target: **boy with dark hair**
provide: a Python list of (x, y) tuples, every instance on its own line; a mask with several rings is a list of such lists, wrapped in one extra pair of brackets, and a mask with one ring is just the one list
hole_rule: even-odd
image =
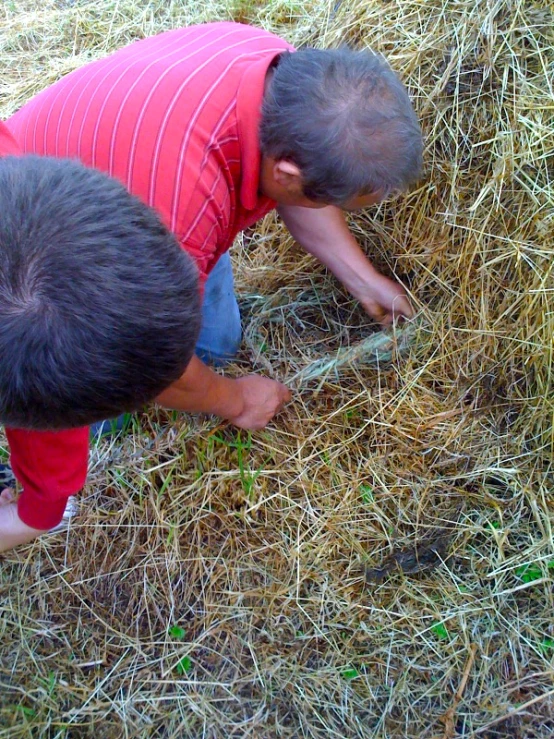
[[(233, 380), (212, 372), (197, 356), (223, 364), (236, 353), (240, 339), (240, 321), (227, 252), (237, 234), (276, 207), (299, 244), (326, 264), (375, 319), (386, 325), (396, 317), (413, 315), (402, 286), (375, 271), (349, 232), (341, 212), (377, 203), (393, 189), (403, 189), (418, 176), (421, 164), (422, 136), (405, 90), (383, 60), (368, 52), (306, 50), (296, 52), (284, 41), (264, 31), (228, 22), (180, 29), (141, 41), (72, 73), (27, 103), (7, 124), (25, 152), (49, 156), (78, 158), (87, 166), (106, 172), (156, 211), (184, 250), (194, 257), (205, 289), (201, 329), (195, 352), (182, 375), (150, 398), (174, 409), (215, 413), (243, 429), (262, 429), (291, 396), (286, 386), (255, 374)], [(38, 409), (34, 400), (23, 417), (27, 431), (8, 430), (14, 469), (24, 489), (17, 510), (6, 493), (0, 511), (0, 552), (17, 543), (13, 535), (15, 516), (26, 529), (22, 542), (58, 523), (68, 497), (82, 486), (86, 467), (85, 429), (49, 434), (36, 419), (49, 417), (50, 406)], [(134, 403), (108, 404), (100, 381), (91, 397), (99, 398), (97, 415), (68, 416), (68, 427), (130, 408)], [(104, 360), (111, 364), (108, 346), (90, 357), (101, 378)], [(47, 342), (40, 349), (46, 354), (57, 352), (55, 364), (69, 347)], [(92, 314), (79, 324), (79, 303), (74, 308), (85, 345)], [(81, 234), (72, 243), (77, 274)], [(151, 368), (135, 363), (136, 378)], [(31, 343), (21, 355), (32, 354), (38, 348)], [(128, 359), (125, 348), (113, 363)], [(132, 331), (123, 331), (126, 340), (132, 345)], [(20, 448), (14, 461), (13, 452), (16, 437)], [(127, 299), (130, 290), (122, 287), (121, 297)], [(104, 288), (96, 282), (99, 298)]]
[(0, 550), (21, 543), (59, 523), (69, 495), (83, 486), (86, 474), (87, 424), (121, 413), (139, 409), (179, 378), (189, 364), (198, 337), (201, 315), (197, 267), (152, 209), (130, 194), (121, 184), (96, 171), (69, 160), (32, 156), (14, 156), (18, 152), (0, 123), (0, 153), (12, 154), (0, 159), (0, 357), (0, 415), (10, 441), (12, 468), (25, 487), (15, 509), (10, 491), (2, 492), (0, 510)]
[(10, 427), (53, 430), (77, 427), (142, 407), (182, 375), (192, 356), (201, 324), (197, 266), (153, 212), (116, 181), (70, 160), (30, 156), (0, 158), (0, 315), (0, 356), (10, 358), (0, 364), (0, 419)]

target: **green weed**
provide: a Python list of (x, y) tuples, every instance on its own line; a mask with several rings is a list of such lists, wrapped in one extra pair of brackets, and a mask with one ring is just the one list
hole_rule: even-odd
[(342, 671), (342, 677), (347, 680), (352, 680), (358, 677), (360, 673), (359, 673), (357, 669), (353, 667), (348, 667)]
[(176, 668), (179, 675), (184, 675), (190, 670), (192, 666), (192, 661), (188, 655), (184, 657), (177, 663)]
[(168, 634), (173, 638), (179, 640), (184, 640), (186, 633), (185, 629), (176, 624), (171, 626), (168, 630)]
[(437, 622), (431, 626), (431, 630), (438, 638), (442, 640), (446, 640), (450, 639), (450, 635), (448, 630), (443, 622)]
[[(515, 574), (525, 583), (530, 583), (543, 577), (545, 574), (538, 563), (529, 563), (531, 564), (523, 565), (515, 570)], [(546, 566), (548, 570), (554, 570), (554, 559), (553, 561), (548, 562)]]

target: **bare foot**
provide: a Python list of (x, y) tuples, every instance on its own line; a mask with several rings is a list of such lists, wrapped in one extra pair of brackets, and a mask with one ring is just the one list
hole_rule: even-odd
[(9, 504), (14, 502), (15, 498), (14, 492), (12, 488), (5, 488), (0, 494), (0, 506)]

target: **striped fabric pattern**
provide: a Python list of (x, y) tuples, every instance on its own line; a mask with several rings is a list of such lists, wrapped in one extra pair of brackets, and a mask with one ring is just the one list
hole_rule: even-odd
[[(215, 23), (179, 29), (133, 43), (110, 56), (72, 72), (31, 100), (6, 123), (24, 151), (50, 156), (75, 158), (120, 180), (134, 194), (158, 211), (166, 225), (175, 233), (184, 248), (195, 257), (204, 278), (222, 252), (229, 248), (239, 230), (253, 224), (276, 204), (257, 194), (259, 165), (258, 122), (266, 71), (276, 55), (292, 47), (266, 31), (235, 23)], [(249, 191), (244, 199), (239, 196), (243, 187)]]

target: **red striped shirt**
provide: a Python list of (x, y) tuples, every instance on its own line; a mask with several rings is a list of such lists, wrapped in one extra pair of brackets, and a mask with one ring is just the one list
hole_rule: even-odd
[(260, 157), (258, 129), (265, 77), (269, 65), (278, 54), (293, 47), (267, 31), (235, 23), (215, 23), (179, 29), (139, 41), (107, 57), (71, 73), (32, 99), (6, 123), (25, 152), (80, 159), (85, 165), (95, 167), (120, 180), (133, 193), (155, 208), (186, 250), (194, 256), (204, 277), (238, 234), (272, 209), (276, 203), (258, 194)]
[[(222, 253), (228, 249), (239, 231), (252, 225), (276, 205), (258, 193), (260, 158), (258, 130), (266, 72), (277, 55), (293, 47), (266, 31), (234, 23), (217, 23), (179, 29), (134, 43), (108, 57), (74, 71), (32, 99), (6, 123), (24, 152), (77, 159), (120, 180), (130, 191), (156, 210), (184, 247), (195, 258), (204, 279)], [(14, 471), (25, 489), (19, 501), (19, 517), (34, 528), (51, 528), (60, 520), (68, 496), (84, 485), (88, 452), (88, 428), (50, 433), (7, 429)]]

